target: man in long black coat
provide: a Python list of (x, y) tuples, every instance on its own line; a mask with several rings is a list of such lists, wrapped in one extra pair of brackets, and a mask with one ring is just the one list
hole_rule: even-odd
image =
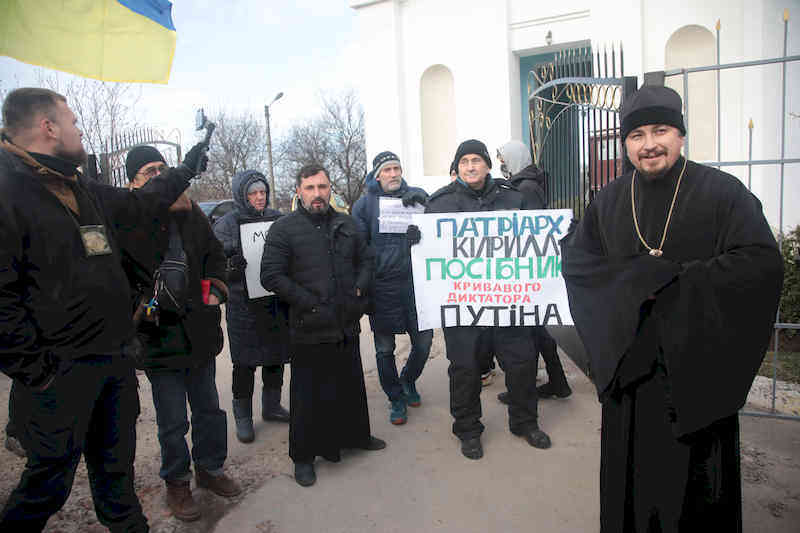
[(233, 406), (238, 441), (251, 443), (255, 438), (252, 410), (256, 370), (260, 365), (263, 385), (261, 396), (262, 419), (266, 421), (289, 422), (289, 412), (280, 405), (284, 366), (287, 361), (289, 343), (286, 304), (273, 295), (250, 300), (244, 274), (247, 263), (243, 255), (240, 225), (245, 224), (274, 221), (281, 216), (280, 212), (268, 207), (269, 186), (265, 177), (258, 171), (248, 170), (237, 173), (232, 180), (232, 191), (236, 208), (218, 220), (214, 226), (214, 233), (223, 245), (228, 264), (228, 279), (230, 294), (226, 307), (227, 330), (233, 367), (232, 380)]
[(328, 171), (314, 164), (301, 167), (296, 180), (296, 191), (301, 203), (297, 210), (279, 219), (270, 227), (261, 262), (261, 284), (289, 304), (289, 321), (291, 344), (290, 419), (289, 454), (295, 464), (295, 479), (302, 487), (311, 485), (317, 480), (313, 465), (316, 455), (337, 463), (342, 448), (383, 449), (386, 442), (371, 436), (363, 372), (359, 348), (359, 321), (368, 305), (368, 295), (373, 265), (373, 255), (352, 217), (333, 210), (330, 205), (331, 186)]
[(600, 498), (602, 532), (654, 532), (741, 531), (741, 493), (738, 414), (765, 353), (774, 322), (782, 281), (782, 260), (758, 200), (732, 175), (684, 159), (680, 153), (685, 133), (680, 95), (665, 87), (645, 86), (624, 102), (621, 131), (627, 154), (635, 168), (604, 188), (589, 207), (577, 228), (562, 240), (563, 266), (572, 316), (589, 355), (592, 373), (602, 405)]

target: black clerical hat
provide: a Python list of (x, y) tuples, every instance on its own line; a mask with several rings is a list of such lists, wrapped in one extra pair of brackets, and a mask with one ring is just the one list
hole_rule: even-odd
[(682, 111), (682, 103), (680, 95), (672, 89), (663, 86), (645, 85), (626, 99), (620, 112), (621, 120), (621, 131), (623, 142), (631, 131), (640, 126), (652, 124), (664, 124), (673, 126), (680, 130), (682, 135), (686, 134)]

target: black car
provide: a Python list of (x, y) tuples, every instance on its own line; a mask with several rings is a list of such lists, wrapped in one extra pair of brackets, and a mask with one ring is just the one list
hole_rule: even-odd
[(235, 202), (231, 199), (227, 199), (225, 200), (218, 200), (198, 202), (199, 206), (209, 219), (211, 226), (220, 218), (235, 208)]

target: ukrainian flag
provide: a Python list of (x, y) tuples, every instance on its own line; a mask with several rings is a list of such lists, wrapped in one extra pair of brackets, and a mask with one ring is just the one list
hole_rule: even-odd
[(0, 0), (0, 54), (28, 63), (106, 81), (168, 83), (176, 42), (176, 34), (171, 15), (172, 3), (166, 0)]

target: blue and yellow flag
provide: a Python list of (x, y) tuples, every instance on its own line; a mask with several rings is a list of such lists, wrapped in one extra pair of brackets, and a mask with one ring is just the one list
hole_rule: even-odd
[(176, 34), (171, 15), (172, 3), (166, 0), (0, 0), (0, 54), (28, 63), (106, 81), (168, 83), (176, 43)]

